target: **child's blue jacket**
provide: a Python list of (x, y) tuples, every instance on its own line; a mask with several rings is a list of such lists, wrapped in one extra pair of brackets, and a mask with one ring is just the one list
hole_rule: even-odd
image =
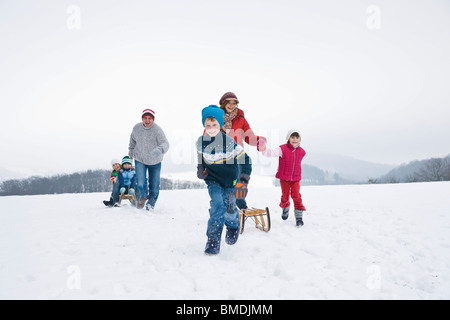
[(129, 170), (122, 169), (119, 171), (118, 178), (120, 186), (121, 187), (127, 187), (132, 188), (136, 190), (136, 172), (130, 168)]

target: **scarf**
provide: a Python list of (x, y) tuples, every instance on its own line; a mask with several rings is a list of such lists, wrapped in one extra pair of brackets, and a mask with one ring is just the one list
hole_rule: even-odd
[(224, 122), (223, 131), (227, 133), (227, 135), (230, 131), (232, 127), (232, 122), (236, 117), (238, 112), (238, 108), (237, 107), (230, 113), (225, 113), (224, 118)]

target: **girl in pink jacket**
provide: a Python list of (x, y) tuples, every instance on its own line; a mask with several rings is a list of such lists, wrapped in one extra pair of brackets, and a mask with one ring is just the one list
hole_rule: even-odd
[(296, 225), (299, 227), (303, 226), (303, 211), (307, 211), (306, 210), (302, 202), (302, 198), (300, 192), (301, 168), (301, 163), (306, 153), (304, 149), (300, 147), (301, 136), (298, 130), (289, 130), (287, 137), (288, 142), (273, 150), (266, 149), (261, 153), (267, 157), (279, 157), (279, 164), (276, 178), (280, 179), (282, 194), (280, 206), (283, 209), (282, 214), (282, 219), (285, 220), (289, 217), (290, 203), (290, 198), (291, 196), (294, 203), (294, 210), (296, 221)]

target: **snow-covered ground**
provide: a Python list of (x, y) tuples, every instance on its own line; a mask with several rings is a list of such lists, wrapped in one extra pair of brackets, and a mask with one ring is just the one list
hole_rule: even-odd
[(108, 194), (80, 194), (16, 197), (0, 197), (0, 299), (450, 299), (450, 182), (384, 185), (322, 186), (301, 187), (306, 211), (304, 228), (296, 229), (293, 215), (286, 221), (281, 220), (278, 205), (281, 190), (275, 187), (249, 189), (248, 203), (256, 207), (270, 207), (272, 214), (272, 230), (266, 233), (254, 228), (250, 220), (236, 245), (230, 247), (223, 242), (219, 256), (204, 256), (205, 235), (209, 204), (207, 190), (162, 191), (155, 212), (150, 213), (127, 206), (110, 209), (103, 206), (102, 200), (109, 198)]

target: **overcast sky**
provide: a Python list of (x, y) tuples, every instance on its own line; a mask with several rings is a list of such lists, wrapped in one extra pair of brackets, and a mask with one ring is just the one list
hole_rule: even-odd
[(282, 144), (289, 128), (300, 128), (303, 146), (309, 152), (335, 153), (378, 163), (399, 164), (413, 160), (444, 156), (450, 153), (450, 2), (445, 0), (383, 1), (379, 0), (307, 1), (294, 0), (212, 1), (138, 1), (88, 0), (56, 1), (1, 0), (0, 5), (0, 151), (0, 167), (20, 172), (42, 174), (102, 168), (110, 169), (111, 158), (120, 158), (127, 154), (130, 133), (145, 107), (156, 110), (156, 121), (166, 133), (172, 145), (168, 156), (174, 163), (190, 162), (195, 140), (202, 132), (201, 109), (210, 104), (217, 104), (222, 94), (228, 91), (235, 92), (255, 133), (266, 136), (273, 147)]

